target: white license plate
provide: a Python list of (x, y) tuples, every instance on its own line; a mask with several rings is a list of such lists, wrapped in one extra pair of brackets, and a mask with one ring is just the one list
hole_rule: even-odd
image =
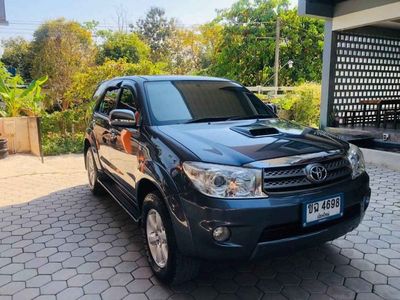
[(303, 225), (304, 227), (312, 225), (317, 223), (326, 221), (334, 219), (343, 216), (343, 195), (338, 195), (331, 198), (306, 203), (303, 207)]

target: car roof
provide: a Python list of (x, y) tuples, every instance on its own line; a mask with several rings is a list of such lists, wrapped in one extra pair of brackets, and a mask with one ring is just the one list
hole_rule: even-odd
[(172, 81), (176, 80), (176, 81), (180, 80), (185, 81), (183, 80), (192, 81), (230, 81), (230, 80), (222, 78), (203, 76), (199, 76), (179, 75), (140, 75), (136, 76), (127, 76), (115, 78), (112, 80), (119, 79), (130, 79), (138, 81)]

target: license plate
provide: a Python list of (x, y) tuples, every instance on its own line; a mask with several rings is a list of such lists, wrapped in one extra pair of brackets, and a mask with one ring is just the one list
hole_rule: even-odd
[(314, 201), (306, 203), (303, 207), (303, 225), (304, 227), (334, 219), (343, 216), (343, 195), (338, 195), (327, 199)]

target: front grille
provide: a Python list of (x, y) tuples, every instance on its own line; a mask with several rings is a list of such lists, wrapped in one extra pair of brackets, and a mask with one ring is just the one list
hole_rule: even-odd
[(326, 178), (323, 182), (317, 183), (312, 182), (306, 177), (305, 169), (309, 163), (291, 166), (273, 167), (264, 169), (264, 182), (263, 186), (266, 193), (283, 192), (290, 192), (310, 188), (323, 186), (333, 182), (334, 181), (338, 181), (350, 178), (352, 171), (351, 167), (347, 159), (343, 157), (337, 157), (318, 162), (326, 168), (328, 173)]
[(260, 237), (259, 242), (273, 241), (293, 237), (299, 236), (319, 231), (330, 227), (331, 226), (353, 219), (359, 216), (361, 212), (361, 208), (360, 204), (356, 204), (351, 206), (344, 209), (344, 213), (342, 217), (329, 221), (324, 222), (314, 225), (307, 227), (303, 227), (301, 222), (298, 222), (282, 224), (265, 228)]

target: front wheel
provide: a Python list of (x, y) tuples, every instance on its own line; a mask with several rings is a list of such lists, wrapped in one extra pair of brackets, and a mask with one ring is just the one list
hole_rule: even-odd
[(149, 193), (144, 200), (142, 214), (142, 223), (143, 237), (149, 264), (157, 278), (166, 283), (178, 284), (193, 278), (198, 274), (199, 266), (199, 262), (192, 258), (182, 255), (177, 247), (175, 235), (167, 208), (159, 195), (155, 193)]

